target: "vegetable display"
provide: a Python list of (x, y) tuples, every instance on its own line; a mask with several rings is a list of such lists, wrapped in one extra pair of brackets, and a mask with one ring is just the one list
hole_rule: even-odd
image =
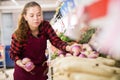
[(112, 59), (102, 58), (104, 57), (92, 58), (81, 58), (74, 56), (71, 56), (67, 57), (59, 57), (53, 60), (51, 64), (52, 69), (53, 67), (53, 72), (52, 77), (53, 75), (53, 80), (119, 80), (120, 78), (120, 68), (115, 66), (116, 62), (116, 61)]

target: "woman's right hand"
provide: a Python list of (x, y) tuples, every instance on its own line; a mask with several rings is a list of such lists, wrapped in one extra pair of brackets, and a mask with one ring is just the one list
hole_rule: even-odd
[(29, 61), (31, 62), (27, 62), (24, 67), (24, 69), (28, 72), (29, 72), (34, 69), (35, 65), (34, 66), (33, 62)]
[(34, 66), (33, 62), (30, 61), (26, 62), (22, 61), (24, 60), (17, 60), (16, 63), (19, 67), (23, 68), (25, 71), (29, 72), (35, 68), (35, 64)]

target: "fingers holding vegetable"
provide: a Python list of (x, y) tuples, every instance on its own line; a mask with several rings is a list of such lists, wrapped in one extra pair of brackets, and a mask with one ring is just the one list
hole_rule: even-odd
[(68, 53), (67, 53), (63, 51), (59, 51), (60, 54), (62, 54), (62, 57), (66, 57), (66, 55), (69, 56), (75, 56), (83, 58), (95, 58), (99, 57), (99, 53), (97, 51), (93, 50), (91, 46), (89, 44), (85, 43), (86, 44), (80, 44), (74, 43), (70, 46), (68, 46), (66, 47), (66, 51), (70, 52)]
[(28, 58), (24, 58), (23, 57), (22, 62), (24, 65), (24, 69), (28, 72), (29, 72), (34, 69), (35, 66), (32, 61)]
[(99, 57), (99, 53), (93, 50), (91, 46), (88, 44), (73, 44), (71, 47), (71, 51), (73, 54), (73, 56), (77, 56), (83, 58), (95, 58)]
[(25, 63), (32, 61), (28, 58), (23, 58), (22, 61), (23, 64), (27, 64)]
[(73, 51), (73, 56), (79, 56), (81, 52), (81, 46), (76, 44), (77, 45), (73, 45), (71, 48), (72, 53)]

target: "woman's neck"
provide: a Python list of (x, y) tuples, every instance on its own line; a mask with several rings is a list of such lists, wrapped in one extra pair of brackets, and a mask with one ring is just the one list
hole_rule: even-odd
[(33, 36), (38, 37), (39, 31), (38, 29), (35, 29), (31, 30)]

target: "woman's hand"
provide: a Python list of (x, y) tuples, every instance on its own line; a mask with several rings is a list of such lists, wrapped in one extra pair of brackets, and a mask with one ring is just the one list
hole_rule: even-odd
[(21, 60), (17, 60), (16, 63), (18, 66), (22, 68), (28, 72), (32, 71), (35, 67), (36, 66), (32, 63), (34, 62), (30, 62), (32, 61), (28, 58), (25, 58)]
[(72, 45), (71, 48), (72, 53), (73, 51), (73, 56), (79, 56), (81, 52), (82, 48), (81, 50), (81, 46), (77, 45)]
[(68, 52), (72, 53), (73, 56), (78, 56), (80, 54), (81, 50), (81, 45), (79, 44), (72, 44), (71, 46), (67, 46), (66, 49), (66, 51), (70, 51)]
[(34, 69), (35, 65), (34, 66), (33, 62), (29, 61), (31, 62), (26, 63), (24, 69), (28, 72), (29, 72)]

